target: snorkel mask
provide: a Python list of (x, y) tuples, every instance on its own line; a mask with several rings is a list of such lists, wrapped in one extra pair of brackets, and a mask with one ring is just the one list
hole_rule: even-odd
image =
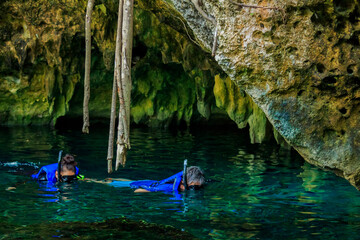
[(78, 180), (78, 176), (77, 175), (74, 175), (70, 176), (62, 176), (58, 179), (60, 179), (59, 182), (72, 183), (77, 180)]
[(198, 185), (190, 185), (192, 186), (187, 186), (187, 190), (199, 190), (203, 187), (202, 186)]

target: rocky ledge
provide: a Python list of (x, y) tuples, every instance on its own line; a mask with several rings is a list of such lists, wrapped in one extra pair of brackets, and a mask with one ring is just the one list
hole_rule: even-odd
[[(309, 162), (323, 168), (332, 170), (337, 174), (349, 180), (351, 184), (359, 188), (360, 184), (360, 82), (359, 11), (359, 2), (355, 0), (287, 0), (269, 1), (243, 0), (243, 4), (280, 8), (280, 10), (240, 7), (232, 1), (199, 0), (171, 0), (171, 6), (181, 14), (190, 26), (201, 45), (210, 52), (213, 45), (216, 27), (218, 38), (215, 59), (221, 67), (235, 83), (243, 89), (263, 111), (276, 130)], [(204, 15), (214, 19), (214, 21), (208, 21)], [(195, 8), (194, 2), (204, 13)]]

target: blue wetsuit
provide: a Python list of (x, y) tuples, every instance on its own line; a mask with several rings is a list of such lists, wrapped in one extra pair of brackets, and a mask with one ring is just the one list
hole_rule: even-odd
[[(37, 174), (33, 174), (32, 177), (33, 178), (39, 180), (39, 176), (40, 177), (44, 175), (46, 176), (46, 181), (53, 183), (54, 183), (57, 181), (55, 173), (57, 171), (58, 167), (58, 163), (54, 163), (54, 164), (47, 165), (42, 167)], [(76, 175), (80, 174), (79, 173), (79, 170), (76, 166)]]
[(181, 172), (178, 173), (168, 178), (164, 179), (160, 181), (153, 180), (133, 181), (134, 182), (127, 181), (129, 182), (123, 181), (114, 181), (109, 185), (116, 187), (126, 187), (128, 186), (135, 189), (140, 188), (147, 190), (151, 192), (156, 192), (160, 191), (167, 192), (177, 192), (181, 182), (183, 174), (182, 170)]
[[(31, 177), (34, 179), (39, 180), (40, 193), (39, 194), (43, 199), (44, 202), (57, 202), (58, 200), (57, 194), (58, 190), (56, 186), (57, 179), (55, 174), (58, 169), (58, 163), (54, 163), (54, 164), (47, 165), (42, 167), (37, 174), (33, 174)], [(79, 170), (76, 166), (76, 175), (78, 175), (79, 171)], [(48, 193), (41, 193), (42, 191), (46, 192)]]

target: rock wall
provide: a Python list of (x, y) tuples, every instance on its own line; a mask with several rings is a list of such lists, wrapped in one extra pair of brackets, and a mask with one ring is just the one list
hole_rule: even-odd
[[(239, 128), (249, 127), (251, 142), (261, 142), (274, 138), (284, 143), (281, 136), (309, 162), (333, 171), (349, 180), (355, 186), (360, 186), (360, 132), (359, 127), (360, 73), (359, 4), (357, 0), (281, 0), (265, 1), (247, 0), (242, 2), (247, 4), (279, 7), (281, 11), (263, 9), (241, 8), (228, 1), (201, 0), (201, 8), (216, 19), (218, 30), (218, 45), (215, 58), (209, 56), (214, 40), (215, 25), (202, 17), (189, 0), (150, 0), (137, 2), (135, 14), (135, 26), (132, 103), (131, 118), (133, 123), (157, 127), (188, 125), (196, 121), (204, 122), (214, 119), (221, 121), (229, 118), (237, 124)], [(0, 2), (0, 125), (55, 124), (60, 116), (79, 117), (82, 113), (82, 90), (84, 54), (84, 17), (86, 0), (72, 2), (37, 0), (22, 1), (14, 0)], [(97, 0), (95, 6), (93, 20), (92, 94), (90, 108), (91, 118), (107, 118), (109, 114), (116, 24), (117, 1)]]
[(65, 5), (55, 1), (43, 1), (1, 1), (0, 7), (0, 122), (4, 124), (33, 124), (54, 123), (57, 117), (64, 115), (69, 108), (68, 104), (73, 94), (75, 86), (80, 80), (80, 75), (77, 69), (79, 64), (76, 52), (71, 52), (71, 48), (75, 49), (79, 46), (72, 46), (77, 42), (72, 41), (81, 30), (81, 16), (85, 6), (83, 2), (72, 2)]
[[(208, 121), (225, 122), (230, 118), (241, 128), (249, 127), (251, 142), (258, 143), (273, 139), (273, 129), (264, 114), (242, 90), (232, 82), (209, 54), (204, 52), (200, 43), (179, 14), (165, 2), (157, 1), (138, 1), (135, 11), (133, 65), (133, 82), (131, 116), (132, 122), (158, 128), (166, 128), (170, 126), (190, 125), (195, 122), (207, 123)], [(84, 56), (84, 21), (86, 1), (78, 1), (69, 3), (61, 1), (32, 0), (26, 1), (15, 0), (0, 2), (0, 124), (6, 125), (55, 124), (59, 117), (78, 118), (82, 117)], [(93, 46), (92, 50), (90, 118), (109, 118), (117, 18), (117, 1), (105, 1), (95, 1), (92, 25)], [(286, 143), (279, 137), (275, 137), (281, 144)]]
[[(215, 17), (218, 28), (218, 46), (215, 58), (219, 65), (237, 85), (241, 87), (264, 112), (276, 130), (310, 163), (332, 170), (349, 180), (355, 186), (360, 186), (360, 83), (359, 76), (360, 72), (359, 15), (359, 2), (355, 0), (292, 0), (263, 1), (249, 0), (241, 1), (246, 4), (279, 7), (282, 11), (238, 7), (230, 1), (201, 0), (201, 8), (209, 15)], [(189, 0), (172, 0), (172, 5), (185, 19), (203, 46), (210, 51), (216, 26), (202, 17)]]

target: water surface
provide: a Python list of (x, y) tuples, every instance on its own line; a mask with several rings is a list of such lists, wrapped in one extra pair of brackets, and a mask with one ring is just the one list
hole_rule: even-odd
[[(183, 159), (187, 158), (190, 164), (203, 167), (207, 177), (217, 181), (208, 184), (203, 191), (191, 192), (177, 196), (161, 193), (134, 194), (130, 188), (116, 188), (97, 183), (79, 182), (71, 185), (63, 184), (53, 189), (30, 180), (28, 175), (41, 166), (56, 162), (59, 149), (75, 154), (82, 173), (87, 177), (103, 179), (109, 176), (106, 172), (106, 158), (108, 129), (101, 127), (93, 128), (90, 135), (83, 135), (77, 130), (53, 130), (45, 128), (26, 127), (28, 128), (0, 128), (0, 189), (0, 222), (23, 225), (46, 222), (75, 221), (91, 222), (124, 216), (135, 220), (140, 219), (150, 222), (170, 225), (188, 232), (201, 239), (348, 239), (357, 239), (360, 232), (360, 193), (346, 181), (329, 172), (322, 171), (306, 163), (295, 153), (280, 148), (273, 144), (252, 145), (248, 143), (248, 137), (240, 132), (232, 130), (209, 130), (177, 132), (169, 132), (134, 129), (131, 134), (132, 149), (129, 153), (126, 167), (110, 176), (138, 180), (147, 179), (160, 180), (182, 170)], [(4, 191), (9, 186), (16, 186), (16, 190)]]

